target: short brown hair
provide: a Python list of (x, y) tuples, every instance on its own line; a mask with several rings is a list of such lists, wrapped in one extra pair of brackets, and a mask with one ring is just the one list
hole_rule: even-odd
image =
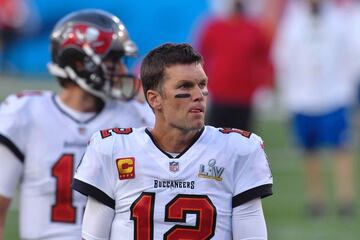
[(178, 64), (182, 64), (203, 63), (203, 59), (201, 55), (193, 49), (191, 45), (184, 43), (178, 44), (170, 43), (166, 43), (154, 49), (147, 54), (142, 62), (141, 67), (141, 79), (145, 96), (146, 98), (146, 94), (149, 89), (157, 90), (161, 90), (166, 68)]

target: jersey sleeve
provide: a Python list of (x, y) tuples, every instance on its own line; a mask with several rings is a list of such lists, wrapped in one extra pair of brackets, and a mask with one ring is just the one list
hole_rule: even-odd
[(115, 206), (114, 193), (113, 189), (116, 183), (115, 177), (113, 172), (112, 159), (112, 138), (103, 139), (98, 131), (92, 137), (85, 153), (75, 173), (73, 184), (73, 188), (79, 192), (87, 196), (90, 196), (100, 202), (114, 209)]
[(82, 230), (82, 238), (89, 240), (105, 240), (110, 239), (110, 234), (111, 230), (112, 222), (114, 218), (115, 210), (109, 208), (91, 197), (89, 197), (86, 206), (83, 219)]
[(16, 156), (5, 146), (0, 144), (0, 195), (8, 198), (12, 198), (16, 192), (16, 188), (20, 180), (23, 170), (24, 166), (23, 165), (20, 161), (18, 161)]
[(30, 122), (29, 103), (29, 98), (16, 95), (11, 95), (2, 102), (0, 106), (0, 143), (6, 146), (21, 162), (24, 161), (24, 155), (26, 144), (28, 141), (26, 133), (26, 130)]
[(262, 207), (261, 200), (258, 198), (247, 202), (233, 209), (232, 216), (232, 231), (233, 239), (240, 240), (247, 240), (251, 239), (262, 240), (268, 239), (267, 234), (266, 224)]
[(235, 165), (234, 174), (234, 194), (232, 204), (234, 208), (240, 205), (256, 198), (263, 198), (272, 195), (272, 189), (273, 179), (270, 167), (264, 150), (264, 146), (261, 138), (254, 134), (252, 134), (248, 142), (245, 146), (251, 150), (245, 154), (239, 156)]

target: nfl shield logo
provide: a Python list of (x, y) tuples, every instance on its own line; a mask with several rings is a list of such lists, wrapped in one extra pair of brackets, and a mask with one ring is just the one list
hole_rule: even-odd
[(80, 127), (78, 128), (79, 134), (84, 135), (86, 132), (86, 128), (84, 127)]
[(172, 172), (177, 172), (179, 169), (179, 162), (171, 161), (173, 162), (169, 162), (169, 170)]

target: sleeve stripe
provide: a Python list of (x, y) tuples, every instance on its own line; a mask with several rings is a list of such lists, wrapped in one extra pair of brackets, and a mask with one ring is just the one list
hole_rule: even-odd
[(89, 184), (84, 182), (77, 179), (74, 179), (72, 186), (73, 188), (74, 189), (79, 192), (86, 196), (90, 196), (94, 198), (110, 208), (115, 209), (115, 200), (110, 197), (105, 193), (97, 188)]
[(4, 144), (5, 146), (9, 148), (9, 149), (19, 160), (20, 161), (23, 163), (25, 158), (24, 154), (20, 151), (18, 147), (8, 138), (3, 135), (0, 134), (0, 143)]
[(233, 197), (232, 202), (232, 207), (234, 208), (243, 204), (249, 201), (259, 197), (264, 198), (273, 194), (272, 189), (272, 184), (265, 184), (267, 185), (262, 185), (248, 190), (237, 195)]

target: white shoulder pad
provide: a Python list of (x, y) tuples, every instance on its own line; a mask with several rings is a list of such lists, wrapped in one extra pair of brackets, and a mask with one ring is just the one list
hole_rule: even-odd
[(24, 129), (28, 128), (33, 126), (32, 121), (33, 114), (32, 112), (36, 106), (40, 106), (42, 102), (45, 92), (39, 91), (28, 91), (15, 94), (9, 96), (1, 103), (0, 108), (0, 135), (4, 143), (10, 147), (19, 158), (23, 158), (20, 156), (24, 153), (26, 144), (28, 141), (28, 135)]
[(234, 151), (240, 151), (244, 154), (247, 154), (254, 151), (260, 147), (258, 146), (263, 146), (263, 142), (261, 138), (257, 134), (253, 133), (243, 130), (232, 128), (218, 128), (219, 132), (223, 134), (227, 139), (226, 141), (228, 141), (229, 145), (234, 147)]
[(113, 145), (114, 139), (112, 136), (114, 135), (113, 131), (118, 128), (113, 128), (115, 129), (106, 129), (95, 132), (90, 139), (88, 146), (91, 146), (94, 150), (103, 155), (107, 155), (112, 152), (111, 150)]
[(48, 94), (44, 91), (24, 91), (14, 94), (10, 95), (1, 103), (0, 108), (0, 112), (2, 113), (6, 113), (10, 114), (15, 113), (21, 111), (27, 111), (28, 109), (28, 105), (30, 105), (32, 101), (37, 100), (39, 96), (44, 96), (42, 95)]

